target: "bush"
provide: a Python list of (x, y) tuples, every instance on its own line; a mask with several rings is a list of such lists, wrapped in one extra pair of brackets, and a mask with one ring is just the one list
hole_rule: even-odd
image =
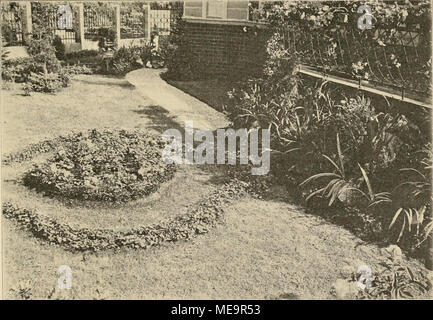
[(65, 55), (65, 60), (78, 60), (84, 58), (90, 57), (94, 57), (99, 55), (99, 51), (97, 50), (81, 50), (79, 51), (67, 53)]
[(29, 55), (33, 58), (35, 62), (41, 64), (45, 71), (52, 73), (54, 72), (58, 72), (61, 66), (59, 61), (56, 56), (56, 50), (53, 45), (47, 37), (43, 39), (32, 39), (28, 46), (28, 51)]
[(93, 70), (88, 67), (84, 65), (73, 65), (71, 66), (66, 66), (62, 68), (63, 72), (64, 72), (71, 76), (79, 74), (84, 74), (86, 75), (93, 74)]
[(36, 62), (33, 58), (29, 57), (30, 58), (20, 58), (8, 60), (4, 61), (2, 65), (2, 79), (20, 83), (27, 81), (32, 72), (35, 73), (43, 73), (43, 65)]
[(38, 92), (53, 93), (57, 91), (62, 87), (66, 87), (69, 82), (69, 76), (64, 73), (60, 74), (56, 73), (34, 73), (32, 72), (27, 80), (26, 84), (24, 86), (24, 90), (28, 96), (32, 92)]
[(24, 184), (48, 195), (87, 200), (122, 202), (147, 195), (157, 190), (160, 184), (171, 179), (174, 175), (175, 165), (167, 165), (162, 161), (161, 152), (164, 142), (156, 137), (138, 132), (104, 130), (104, 131), (91, 130), (91, 131), (72, 135), (66, 138), (59, 147), (54, 155), (43, 164), (36, 164), (33, 169), (27, 172), (23, 180)]
[(179, 16), (178, 16), (173, 28), (171, 30), (170, 34), (167, 38), (162, 40), (160, 47), (161, 56), (167, 69), (165, 76), (167, 79), (174, 80), (193, 80), (202, 77), (201, 72), (195, 67), (191, 58), (194, 55), (193, 48), (187, 40), (184, 33), (185, 27), (185, 21)]
[(106, 42), (114, 42), (116, 38), (116, 32), (114, 29), (110, 28), (98, 28), (97, 33), (98, 43), (98, 47), (101, 49), (106, 49)]
[[(129, 72), (143, 67), (146, 64), (154, 59), (157, 53), (154, 49), (152, 44), (146, 43), (142, 45), (133, 46), (129, 47), (122, 47), (115, 51), (114, 55), (108, 62), (108, 67), (110, 69), (105, 71), (116, 75), (124, 75)], [(101, 65), (104, 70), (106, 66), (105, 60)]]
[(60, 37), (56, 35), (54, 38), (53, 43), (53, 45), (55, 49), (55, 54), (58, 60), (63, 60), (65, 59), (65, 46), (62, 41)]

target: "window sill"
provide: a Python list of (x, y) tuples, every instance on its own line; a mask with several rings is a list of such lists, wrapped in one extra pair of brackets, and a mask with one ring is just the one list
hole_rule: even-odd
[(225, 19), (203, 18), (196, 18), (184, 17), (183, 20), (190, 23), (199, 23), (214, 24), (227, 25), (248, 26), (253, 26), (262, 27), (266, 26), (266, 24), (262, 22), (256, 22), (244, 20), (231, 20)]

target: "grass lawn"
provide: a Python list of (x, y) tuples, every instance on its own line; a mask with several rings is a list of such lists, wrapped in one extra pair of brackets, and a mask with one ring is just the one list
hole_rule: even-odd
[(172, 85), (196, 98), (202, 101), (211, 106), (215, 109), (219, 111), (223, 111), (223, 106), (228, 104), (229, 99), (228, 98), (227, 92), (233, 89), (234, 83), (228, 79), (223, 80), (221, 79), (206, 79), (208, 80), (186, 81), (180, 81), (168, 80), (167, 82)]
[[(327, 223), (323, 219), (306, 214), (301, 209), (286, 202), (287, 192), (282, 188), (275, 187), (261, 200), (247, 197), (225, 207), (225, 220), (209, 233), (197, 237), (187, 242), (168, 243), (160, 247), (143, 250), (126, 249), (93, 253), (73, 253), (40, 241), (18, 228), (14, 222), (2, 218), (4, 284), (4, 297), (16, 299), (16, 289), (21, 285), (30, 290), (32, 298), (60, 298), (91, 299), (95, 298), (180, 299), (253, 299), (274, 298), (284, 294), (301, 299), (310, 298), (319, 299), (332, 298), (330, 291), (334, 282), (347, 274), (348, 269), (354, 271), (362, 264), (369, 264), (374, 272), (383, 258), (382, 251), (377, 247), (363, 242), (343, 228)], [(2, 119), (3, 153), (7, 153), (19, 150), (28, 144), (67, 133), (92, 128), (145, 128), (158, 132), (177, 126), (167, 112), (139, 95), (134, 88), (122, 79), (91, 75), (76, 77), (71, 86), (55, 95), (35, 94), (30, 97), (22, 96), (17, 89), (2, 92), (3, 115)], [(217, 167), (181, 167), (175, 178), (150, 197), (118, 207), (90, 206), (85, 204), (65, 206), (56, 200), (45, 198), (15, 183), (16, 176), (26, 168), (26, 163), (3, 168), (3, 197), (26, 207), (35, 208), (57, 219), (74, 225), (120, 229), (153, 222), (183, 212), (207, 194), (215, 190), (224, 178), (223, 171)], [(59, 265), (69, 265), (73, 273), (72, 290), (56, 292)], [(416, 270), (423, 269), (419, 262), (407, 261)]]

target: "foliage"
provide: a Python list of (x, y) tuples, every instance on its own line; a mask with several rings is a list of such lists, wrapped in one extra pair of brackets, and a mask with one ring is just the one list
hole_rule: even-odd
[(180, 13), (176, 18), (176, 19), (170, 30), (170, 35), (162, 42), (161, 53), (167, 71), (165, 75), (168, 79), (175, 80), (195, 79), (201, 76), (198, 67), (194, 65), (191, 59), (193, 55), (193, 48), (190, 44), (185, 35), (185, 26), (186, 22), (182, 19), (182, 15)]
[[(124, 75), (129, 72), (143, 67), (145, 66), (149, 67), (161, 67), (160, 61), (159, 54), (155, 49), (154, 44), (147, 42), (142, 42), (138, 45), (134, 45), (127, 47), (122, 47), (115, 51), (113, 57), (108, 60), (108, 70), (105, 70), (106, 72), (117, 75)], [(103, 69), (106, 68), (106, 61), (100, 64)]]
[(32, 58), (19, 58), (7, 60), (2, 63), (2, 79), (20, 83), (22, 82), (26, 82), (32, 72), (37, 73), (41, 73), (44, 71), (42, 65), (38, 63)]
[(85, 200), (90, 200), (122, 202), (148, 195), (158, 189), (161, 183), (169, 180), (173, 177), (175, 169), (174, 165), (167, 165), (162, 161), (161, 152), (164, 142), (158, 138), (145, 133), (110, 130), (99, 131), (91, 130), (92, 131), (70, 135), (57, 149), (56, 153), (43, 164), (37, 164), (29, 171), (25, 175), (23, 180), (24, 184), (48, 195)]
[(88, 67), (84, 65), (72, 65), (70, 66), (66, 66), (62, 67), (62, 71), (66, 73), (70, 76), (81, 74), (90, 75), (88, 74), (93, 74), (93, 70)]
[(69, 84), (69, 75), (60, 73), (34, 73), (32, 72), (28, 78), (23, 88), (26, 94), (30, 96), (30, 92), (38, 92), (53, 93), (59, 90), (60, 88), (65, 87)]
[(32, 280), (23, 280), (19, 282), (15, 288), (10, 289), (11, 293), (13, 293), (16, 297), (17, 298), (23, 300), (27, 300), (31, 299), (32, 295), (32, 288), (34, 284)]
[(26, 146), (25, 148), (17, 152), (5, 155), (2, 159), (2, 165), (10, 165), (14, 163), (21, 163), (25, 161), (31, 160), (33, 158), (37, 155), (46, 153), (51, 151), (55, 149), (60, 143), (67, 138), (61, 136), (54, 139), (46, 140)]
[[(426, 293), (428, 289), (428, 284), (425, 277), (420, 272), (416, 272), (406, 265), (404, 265), (401, 256), (395, 257), (388, 257), (386, 261), (381, 263), (382, 269), (381, 271), (373, 273), (371, 281), (371, 288), (367, 288), (362, 291), (358, 291), (357, 299), (406, 299), (415, 297)], [(352, 281), (359, 281), (358, 275), (354, 274), (352, 276)], [(397, 246), (399, 252), (401, 252)]]
[(60, 68), (60, 63), (56, 56), (56, 49), (52, 44), (52, 40), (48, 38), (44, 38), (40, 39), (32, 39), (29, 43), (27, 51), (28, 51), (29, 55), (33, 58), (35, 62), (43, 66), (44, 72), (58, 72)]
[(114, 56), (110, 59), (108, 63), (109, 72), (118, 75), (124, 75), (129, 72), (136, 69), (142, 67), (141, 54), (142, 48), (137, 46), (132, 47), (122, 47), (115, 51)]
[[(348, 205), (355, 205), (354, 201), (357, 201), (356, 205), (360, 207), (361, 200), (370, 205), (385, 202), (390, 202), (388, 192), (374, 193), (373, 189), (367, 174), (363, 167), (358, 164), (360, 170), (363, 178), (357, 179), (354, 178), (348, 179), (346, 175), (340, 141), (338, 133), (337, 136), (337, 146), (339, 163), (334, 162), (330, 157), (323, 155), (334, 168), (337, 172), (327, 172), (315, 174), (304, 181), (299, 185), (302, 186), (325, 177), (328, 178), (332, 178), (327, 185), (311, 193), (306, 199), (306, 201), (315, 196), (320, 196), (330, 199), (328, 205), (331, 206), (337, 199)], [(365, 191), (361, 190), (361, 183), (365, 183), (367, 190)]]
[(77, 51), (66, 53), (65, 58), (67, 60), (72, 60), (77, 59), (77, 60), (88, 57), (93, 57), (99, 55), (99, 51), (97, 50), (79, 50), (81, 51)]
[(65, 46), (62, 42), (62, 41), (60, 37), (56, 35), (54, 38), (53, 43), (53, 45), (55, 49), (55, 54), (58, 60), (64, 60), (65, 56)]
[(111, 42), (114, 43), (116, 39), (116, 31), (112, 28), (102, 27), (104, 28), (98, 28), (96, 34), (97, 32), (98, 42), (98, 47), (102, 50), (106, 50), (107, 48), (107, 42)]
[(1, 3), (1, 10), (2, 18), (0, 23), (1, 31), (2, 42), (3, 46), (16, 45), (20, 40), (17, 35), (16, 31), (13, 27), (5, 17), (9, 16), (13, 17), (15, 23), (20, 24), (22, 23), (21, 18), (21, 14), (19, 4), (14, 2), (9, 2), (7, 3)]
[(124, 248), (143, 249), (161, 245), (166, 242), (173, 242), (190, 239), (197, 235), (209, 232), (223, 216), (224, 212), (223, 206), (236, 199), (244, 193), (244, 185), (239, 181), (235, 180), (222, 186), (191, 209), (185, 214), (176, 216), (169, 220), (165, 220), (158, 223), (146, 226), (138, 226), (128, 231), (117, 231), (105, 229), (74, 228), (66, 224), (59, 223), (43, 214), (39, 214), (35, 211), (17, 207), (10, 202), (3, 203), (2, 212), (5, 217), (16, 222), (24, 229), (30, 232), (36, 237), (49, 243), (59, 245), (68, 250), (77, 251), (95, 251)]
[(407, 227), (409, 234), (414, 224), (416, 227), (416, 234), (420, 233), (420, 227), (422, 227), (422, 242), (433, 235), (432, 230), (432, 222), (433, 218), (432, 213), (432, 186), (431, 182), (432, 176), (432, 161), (433, 153), (431, 144), (427, 144), (421, 152), (425, 155), (421, 162), (422, 166), (421, 171), (414, 168), (404, 168), (399, 171), (405, 174), (405, 182), (397, 185), (393, 191), (393, 203), (398, 207), (390, 223), (389, 228), (395, 226), (398, 219), (403, 221), (397, 241), (398, 243)]
[(64, 64), (71, 66), (71, 65), (78, 66), (87, 66), (93, 70), (97, 70), (101, 65), (103, 58), (99, 50), (82, 50), (78, 51), (72, 52), (65, 54), (65, 59)]
[[(431, 74), (431, 8), (430, 1), (425, 0), (416, 2), (410, 1), (389, 2), (385, 1), (301, 1), (272, 2), (266, 3), (259, 19), (269, 24), (276, 30), (285, 35), (285, 43), (290, 52), (295, 55), (300, 62), (328, 73), (342, 73), (349, 77), (361, 80), (373, 81), (383, 84), (392, 85), (409, 90), (426, 93), (430, 92)], [(357, 22), (361, 15), (357, 13), (361, 5), (367, 5), (371, 8), (373, 26), (369, 31), (358, 28)], [(405, 37), (406, 33), (400, 30), (410, 31), (412, 36), (417, 36), (413, 43)]]
[[(297, 72), (298, 58), (303, 54), (296, 55), (287, 48), (285, 31), (288, 25), (304, 23), (282, 15), (288, 12), (285, 4), (280, 4), (283, 10), (274, 16), (284, 20), (271, 22), (273, 32), (267, 43), (267, 58), (262, 75), (239, 83), (229, 94), (230, 102), (226, 107), (226, 112), (236, 127), (258, 127), (271, 129), (271, 148), (278, 162), (271, 167), (281, 180), (293, 186), (303, 186), (297, 193), (309, 200), (316, 196), (314, 205), (321, 204), (320, 198), (327, 199), (326, 205), (334, 205), (339, 209), (344, 209), (351, 218), (362, 224), (371, 221), (378, 226), (389, 225), (398, 208), (396, 198), (407, 205), (412, 202), (400, 192), (390, 192), (394, 187), (408, 178), (396, 174), (400, 168), (412, 167), (419, 171), (420, 157), (419, 152), (426, 143), (430, 141), (429, 130), (432, 124), (428, 120), (431, 114), (421, 109), (416, 110), (396, 101), (384, 99), (373, 95), (360, 95), (358, 91), (340, 87), (326, 81), (315, 81), (307, 77), (301, 77)], [(317, 11), (307, 9), (316, 4), (303, 2), (294, 4), (300, 14), (311, 15)], [(419, 205), (406, 213), (430, 216), (431, 207)], [(328, 27), (326, 22), (305, 20), (305, 27), (321, 30)], [(372, 227), (381, 231), (380, 240), (387, 239), (394, 242), (393, 231)], [(424, 229), (431, 232), (433, 224), (428, 217), (424, 222)], [(409, 248), (420, 240), (411, 233)], [(403, 208), (398, 214), (406, 214)], [(364, 228), (354, 225), (355, 230)], [(354, 218), (353, 213), (362, 219)], [(431, 176), (423, 172), (425, 177)], [(324, 7), (319, 5), (317, 10)], [(278, 7), (278, 3), (271, 4)]]

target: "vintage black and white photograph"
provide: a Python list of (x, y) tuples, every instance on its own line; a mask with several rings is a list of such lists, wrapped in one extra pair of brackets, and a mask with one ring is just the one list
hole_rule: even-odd
[[(1, 297), (5, 300), (395, 300), (433, 300), (432, 127), (432, 4), (430, 0), (358, 1), (287, 0), (95, 1), (1, 1), (1, 13)], [(208, 315), (259, 315), (264, 310), (260, 304), (217, 305), (214, 309), (176, 305), (169, 309), (172, 316), (204, 317)]]

